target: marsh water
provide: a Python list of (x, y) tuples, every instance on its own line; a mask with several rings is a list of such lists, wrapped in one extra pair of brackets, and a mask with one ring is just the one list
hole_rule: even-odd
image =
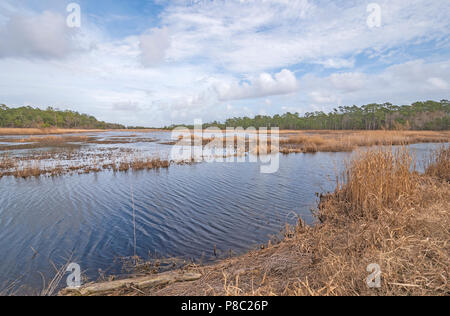
[[(71, 261), (80, 265), (84, 275), (93, 280), (104, 274), (123, 274), (123, 263), (117, 258), (128, 257), (134, 254), (134, 213), (136, 226), (136, 254), (145, 259), (176, 257), (197, 262), (207, 262), (230, 255), (237, 255), (260, 246), (281, 232), (287, 223), (294, 224), (299, 216), (311, 224), (315, 221), (310, 211), (317, 206), (316, 193), (334, 190), (336, 175), (349, 157), (351, 153), (318, 153), (281, 156), (279, 171), (273, 174), (261, 174), (259, 163), (202, 163), (191, 165), (174, 165), (167, 169), (119, 173), (108, 171), (93, 174), (71, 175), (22, 179), (7, 177), (0, 179), (0, 289), (15, 280), (21, 285), (27, 285), (20, 290), (40, 290), (43, 285), (43, 277), (48, 281), (55, 273), (55, 268), (65, 263), (71, 255)], [(436, 144), (418, 144), (410, 146), (420, 164)], [(128, 144), (120, 146), (140, 147), (144, 150), (161, 152), (168, 151), (168, 147), (155, 142), (148, 144)], [(168, 139), (169, 135), (156, 132), (157, 139)]]

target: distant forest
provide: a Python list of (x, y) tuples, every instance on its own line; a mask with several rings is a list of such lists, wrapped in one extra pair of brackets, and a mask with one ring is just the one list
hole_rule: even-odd
[[(220, 128), (233, 127), (241, 127), (245, 128), (252, 127), (258, 128), (263, 127), (278, 127), (282, 129), (305, 130), (318, 130), (322, 129), (335, 130), (378, 130), (382, 129), (395, 130), (450, 130), (450, 103), (447, 99), (439, 101), (416, 102), (411, 105), (396, 106), (390, 103), (365, 105), (360, 107), (356, 106), (341, 106), (328, 113), (320, 111), (306, 113), (302, 116), (298, 113), (287, 113), (282, 115), (266, 116), (257, 115), (253, 118), (245, 117), (227, 119), (224, 123), (214, 122), (204, 125), (205, 128), (215, 126)], [(7, 128), (48, 128), (52, 127), (61, 128), (90, 129), (126, 129), (123, 125), (98, 121), (95, 117), (69, 110), (63, 111), (49, 107), (45, 110), (30, 107), (10, 108), (5, 105), (0, 105), (0, 127)], [(173, 129), (179, 125), (173, 125), (165, 129)], [(194, 126), (185, 126), (191, 128)]]
[(102, 121), (98, 121), (95, 117), (68, 110), (62, 111), (49, 107), (45, 110), (30, 107), (10, 108), (5, 105), (0, 105), (0, 127), (7, 128), (51, 128), (98, 129), (121, 129), (125, 128), (123, 125), (107, 123)]
[[(379, 130), (383, 129), (392, 130), (450, 130), (450, 103), (447, 99), (439, 102), (432, 101), (418, 102), (408, 105), (398, 106), (390, 103), (378, 104), (370, 104), (359, 107), (357, 106), (343, 106), (336, 108), (330, 113), (319, 111), (308, 113), (302, 116), (298, 113), (287, 113), (283, 115), (265, 116), (258, 115), (253, 118), (246, 117), (232, 118), (225, 121), (225, 123), (215, 122), (206, 125), (206, 127), (216, 126), (220, 128), (231, 127), (241, 127), (245, 128), (252, 127), (258, 128), (263, 127), (278, 127), (281, 129), (304, 130), (319, 130), (323, 129), (332, 130)], [(171, 126), (169, 129), (175, 128), (177, 126)]]

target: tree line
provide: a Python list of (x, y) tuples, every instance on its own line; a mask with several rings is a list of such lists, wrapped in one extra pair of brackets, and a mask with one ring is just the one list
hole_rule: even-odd
[[(248, 117), (237, 117), (228, 119), (224, 122), (214, 122), (204, 125), (205, 128), (215, 126), (223, 129), (227, 127), (241, 127), (245, 128), (252, 127), (258, 128), (262, 127), (298, 130), (318, 130), (322, 129), (333, 130), (378, 130), (382, 129), (395, 130), (450, 130), (450, 102), (446, 100), (417, 102), (410, 105), (404, 105), (400, 106), (389, 103), (377, 104), (370, 104), (362, 106), (341, 106), (328, 113), (322, 111), (308, 112), (303, 115), (288, 112), (282, 115), (266, 116), (258, 115), (252, 118)], [(48, 128), (52, 127), (60, 128), (95, 129), (126, 129), (123, 125), (99, 121), (93, 116), (68, 110), (64, 111), (49, 107), (45, 110), (29, 107), (10, 108), (3, 104), (0, 108), (0, 127), (7, 128)], [(172, 129), (179, 125), (173, 125), (165, 128)], [(185, 126), (191, 128), (194, 126)]]
[(68, 110), (63, 111), (49, 107), (45, 110), (28, 106), (16, 108), (10, 108), (3, 104), (0, 107), (0, 127), (7, 128), (60, 128), (91, 129), (121, 129), (125, 128), (123, 125), (108, 123), (102, 121), (98, 121), (95, 117), (85, 114), (81, 114), (77, 112)]
[[(245, 117), (237, 117), (226, 120), (224, 123), (218, 122), (213, 122), (205, 125), (204, 127), (216, 126), (222, 129), (228, 127), (241, 127), (245, 128), (252, 127), (258, 128), (263, 127), (278, 127), (281, 129), (304, 130), (379, 130), (383, 129), (392, 130), (449, 130), (450, 124), (450, 102), (446, 99), (439, 102), (434, 101), (416, 102), (411, 105), (407, 105), (397, 106), (390, 103), (378, 104), (370, 104), (359, 107), (355, 105), (351, 106), (341, 106), (328, 113), (322, 111), (310, 112), (306, 113), (302, 116), (298, 113), (286, 113), (282, 115), (266, 116), (258, 115), (253, 118)], [(172, 129), (177, 126), (174, 125), (167, 128)]]

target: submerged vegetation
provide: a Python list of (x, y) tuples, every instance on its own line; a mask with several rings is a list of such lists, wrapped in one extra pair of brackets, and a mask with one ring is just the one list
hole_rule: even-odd
[[(260, 249), (238, 257), (229, 258), (210, 266), (188, 266), (182, 271), (201, 275), (200, 279), (192, 282), (162, 284), (141, 288), (131, 279), (123, 281), (116, 287), (109, 287), (107, 283), (94, 287), (105, 290), (93, 294), (115, 295), (314, 295), (448, 295), (450, 288), (448, 283), (450, 255), (448, 228), (450, 224), (450, 188), (448, 180), (449, 148), (444, 146), (432, 156), (423, 175), (415, 171), (415, 160), (405, 147), (396, 151), (378, 148), (360, 152), (349, 162), (334, 193), (323, 196), (316, 212), (318, 223), (312, 227), (305, 225), (301, 219), (295, 228), (286, 227), (284, 239), (278, 243), (270, 242)], [(369, 275), (368, 267), (373, 264), (379, 265), (381, 269), (380, 287), (369, 288), (366, 282)], [(65, 292), (71, 295), (75, 292)]]
[[(171, 161), (157, 157), (141, 157), (132, 150), (118, 149), (105, 150), (96, 153), (74, 152), (64, 154), (62, 153), (44, 153), (32, 155), (27, 157), (13, 158), (8, 155), (0, 156), (0, 178), (10, 176), (23, 179), (45, 175), (50, 176), (58, 176), (68, 174), (82, 174), (95, 173), (107, 170), (118, 172), (136, 171), (167, 168), (172, 164), (184, 164), (188, 162), (180, 162)], [(65, 163), (59, 161), (63, 158)]]
[[(102, 137), (86, 135), (55, 136), (48, 135), (44, 136), (36, 136), (8, 138), (2, 138), (0, 141), (6, 145), (0, 145), (0, 152), (4, 152), (0, 157), (0, 178), (7, 176), (22, 178), (39, 177), (43, 175), (54, 176), (77, 173), (84, 174), (106, 170), (111, 170), (115, 172), (133, 171), (168, 168), (171, 163), (175, 163), (157, 156), (144, 156), (136, 150), (129, 148), (110, 147), (104, 148), (89, 148), (90, 144), (99, 145), (127, 144), (140, 143), (152, 143), (159, 140), (153, 138), (137, 137), (133, 135), (129, 135), (110, 137)], [(20, 150), (33, 150), (21, 155)], [(40, 149), (44, 151), (34, 151)]]

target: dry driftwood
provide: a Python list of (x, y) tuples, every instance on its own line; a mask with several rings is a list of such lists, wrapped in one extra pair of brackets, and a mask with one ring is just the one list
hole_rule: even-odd
[(170, 283), (194, 281), (201, 278), (201, 274), (196, 273), (168, 272), (165, 273), (129, 279), (119, 280), (109, 282), (88, 284), (78, 289), (67, 289), (61, 292), (61, 295), (72, 295), (76, 294), (85, 296), (94, 295), (110, 292), (124, 288), (128, 288), (133, 287), (142, 290), (157, 286), (165, 285)]

